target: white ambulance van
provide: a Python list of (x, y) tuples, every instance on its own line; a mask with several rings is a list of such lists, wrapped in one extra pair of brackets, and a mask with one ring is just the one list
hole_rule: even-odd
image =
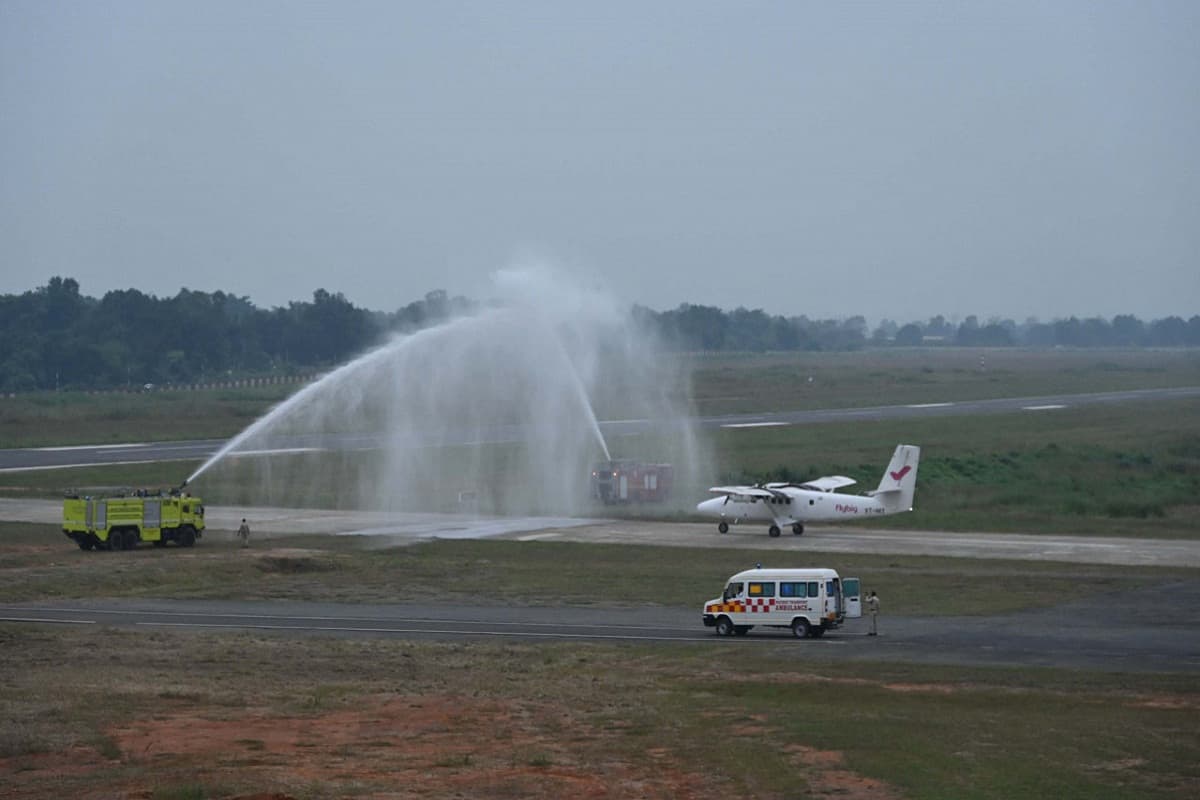
[(820, 637), (827, 631), (839, 627), (846, 618), (862, 617), (862, 604), (859, 578), (841, 578), (833, 569), (777, 569), (759, 567), (734, 574), (728, 579), (722, 596), (705, 603), (702, 619), (705, 626), (715, 628), (718, 635), (744, 635), (756, 625), (790, 628), (796, 638)]

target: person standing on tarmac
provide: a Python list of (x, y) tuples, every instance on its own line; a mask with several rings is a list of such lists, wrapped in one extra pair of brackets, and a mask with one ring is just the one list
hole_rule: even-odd
[(241, 541), (241, 547), (248, 547), (248, 542), (250, 535), (250, 529), (246, 519), (244, 517), (237, 532), (237, 535)]
[(871, 619), (871, 629), (868, 636), (877, 636), (877, 619), (880, 606), (880, 600), (875, 591), (871, 591), (866, 600), (867, 606)]

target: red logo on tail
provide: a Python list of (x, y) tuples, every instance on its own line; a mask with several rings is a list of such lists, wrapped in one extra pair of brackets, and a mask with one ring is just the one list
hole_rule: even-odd
[(889, 473), (893, 480), (898, 482), (903, 479), (906, 474), (911, 470), (911, 466), (907, 465), (898, 471)]

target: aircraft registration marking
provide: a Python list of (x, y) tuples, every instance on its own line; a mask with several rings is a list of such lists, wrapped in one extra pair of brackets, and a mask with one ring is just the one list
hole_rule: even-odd
[(737, 423), (724, 424), (720, 427), (727, 428), (749, 428), (760, 427), (783, 426), (789, 425), (792, 423), (773, 421), (765, 421), (763, 422)]

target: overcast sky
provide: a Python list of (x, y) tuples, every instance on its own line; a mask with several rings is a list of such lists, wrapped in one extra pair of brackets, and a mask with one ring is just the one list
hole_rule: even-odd
[(823, 318), (854, 315), (910, 321), (934, 314), (1012, 317), (1135, 314), (1145, 318), (1200, 313), (1200, 5), (1196, 2), (612, 2), (63, 2), (0, 0), (0, 293), (24, 292), (57, 275), (75, 277), (89, 296), (129, 287), (168, 297), (182, 288), (242, 294), (264, 307), (307, 298), (320, 286), (373, 310), (393, 310), (437, 288), (485, 300), (493, 271), (531, 261), (553, 264), (628, 301), (663, 310), (686, 302)]

